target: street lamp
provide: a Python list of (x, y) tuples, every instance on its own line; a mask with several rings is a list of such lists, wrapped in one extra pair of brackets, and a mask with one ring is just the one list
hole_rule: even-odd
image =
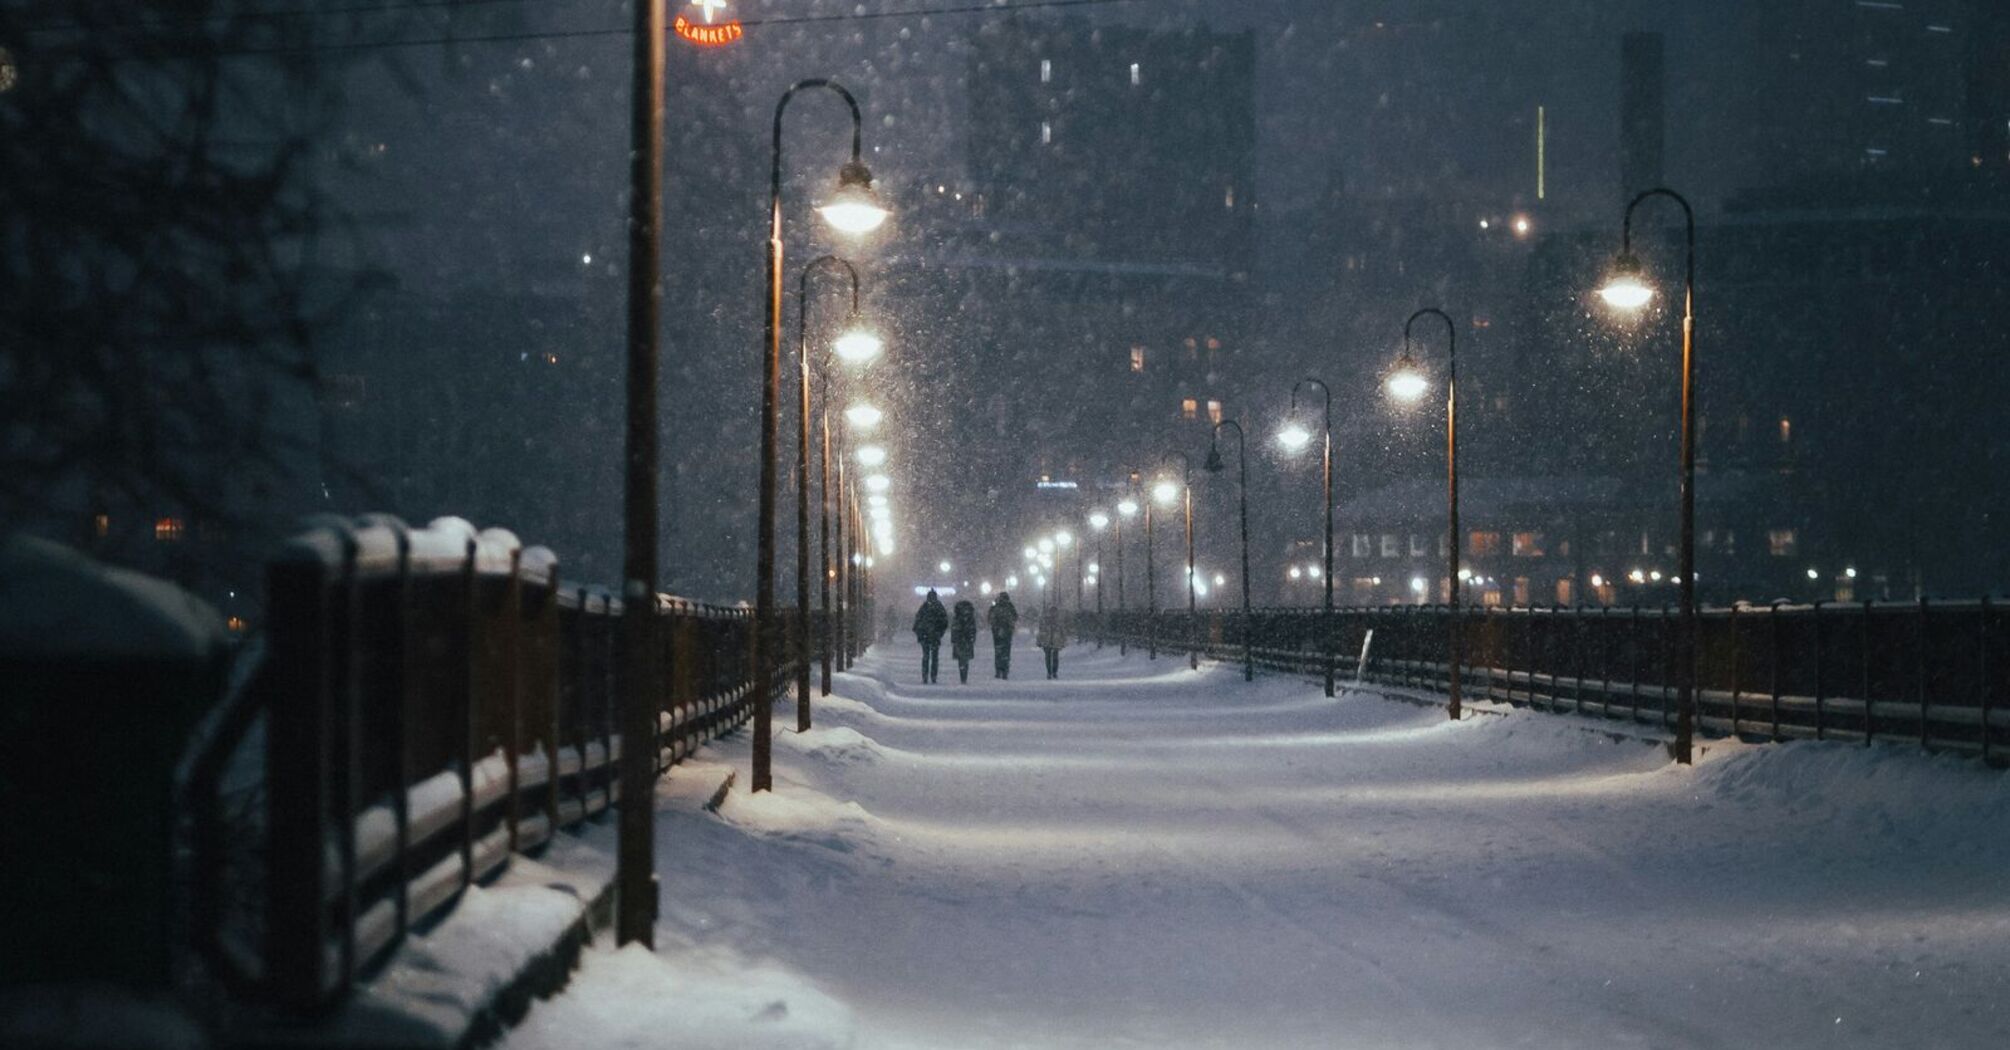
[(1218, 447), (1219, 436), (1224, 428), (1233, 428), (1238, 438), (1238, 497), (1242, 575), (1241, 582), (1243, 618), (1241, 627), (1245, 669), (1245, 681), (1253, 681), (1253, 661), (1251, 608), (1249, 574), (1249, 539), (1247, 509), (1247, 481), (1246, 434), (1238, 421), (1226, 419), (1216, 423), (1211, 434), (1210, 447), (1204, 466), (1211, 473), (1220, 473), (1226, 468)]
[(860, 279), (855, 265), (839, 256), (827, 254), (812, 260), (799, 271), (797, 304), (800, 411), (797, 474), (797, 628), (796, 632), (798, 732), (811, 729), (809, 689), (810, 636), (811, 624), (808, 581), (809, 447), (811, 428), (811, 392), (813, 372), (819, 383), (822, 429), (820, 465), (820, 537), (821, 543), (819, 657), (821, 695), (828, 696), (831, 690), (830, 586), (831, 566), (831, 440), (829, 410), (830, 375), (827, 358), (819, 358), (813, 371), (809, 337), (809, 302), (807, 292), (810, 277), (821, 268), (841, 268), (849, 278), (851, 322), (856, 326), (859, 313)]
[(859, 403), (849, 407), (844, 411), (847, 422), (860, 431), (869, 431), (876, 427), (884, 418), (882, 410), (868, 403)]
[(884, 344), (880, 337), (866, 329), (855, 327), (842, 334), (834, 343), (834, 349), (838, 356), (853, 363), (864, 363), (876, 358), (883, 350)]
[(1644, 307), (1654, 296), (1646, 280), (1644, 266), (1631, 249), (1631, 224), (1635, 209), (1643, 202), (1658, 195), (1679, 204), (1684, 216), (1686, 249), (1680, 390), (1680, 543), (1678, 568), (1681, 624), (1678, 651), (1675, 759), (1685, 765), (1691, 761), (1694, 716), (1695, 660), (1698, 626), (1695, 589), (1694, 509), (1695, 422), (1694, 372), (1695, 222), (1693, 209), (1684, 197), (1670, 189), (1658, 187), (1641, 192), (1626, 206), (1622, 228), (1622, 246), (1600, 295), (1605, 302), (1616, 309), (1631, 311)]
[(840, 169), (838, 193), (820, 211), (835, 229), (856, 235), (877, 227), (887, 215), (871, 194), (871, 174), (862, 161), (862, 115), (854, 95), (831, 79), (815, 78), (796, 82), (785, 91), (776, 105), (773, 121), (769, 215), (769, 237), (767, 245), (768, 299), (764, 322), (764, 358), (755, 622), (750, 659), (756, 685), (751, 791), (772, 790), (771, 751), (772, 714), (769, 688), (775, 618), (774, 597), (775, 513), (783, 287), (783, 120), (788, 104), (801, 90), (827, 88), (844, 100), (852, 118), (851, 160)]
[(1288, 451), (1300, 451), (1310, 444), (1313, 433), (1297, 418), (1299, 390), (1307, 384), (1317, 385), (1324, 399), (1322, 461), (1324, 516), (1323, 573), (1322, 661), (1324, 665), (1324, 692), (1327, 697), (1335, 696), (1335, 679), (1332, 649), (1334, 525), (1332, 433), (1332, 401), (1329, 386), (1319, 379), (1308, 377), (1293, 385), (1290, 405), (1291, 419), (1278, 435), (1278, 442)]
[(1056, 532), (1054, 539), (1057, 547), (1063, 552), (1062, 560), (1065, 564), (1065, 552), (1071, 549), (1075, 549), (1077, 561), (1076, 581), (1077, 611), (1078, 616), (1082, 613), (1084, 602), (1083, 560), (1081, 547), (1075, 544), (1075, 538), (1070, 531), (1064, 529)]
[[(1124, 520), (1138, 516), (1141, 508), (1137, 500), (1126, 496), (1117, 505), (1118, 515), (1114, 522), (1113, 542), (1117, 551), (1118, 605), (1119, 622), (1127, 618), (1127, 591), (1125, 569), (1125, 547), (1123, 539)], [(1120, 656), (1128, 654), (1128, 634), (1119, 629), (1119, 646)], [(1137, 477), (1135, 472), (1126, 472), (1126, 492), (1135, 490)]]
[[(659, 341), (662, 294), (660, 277), (665, 109), (666, 10), (663, 0), (638, 0), (632, 6), (633, 76), (629, 196), (623, 504), (623, 615), (620, 627), (619, 714), (616, 721), (625, 740), (654, 739), (658, 670), (655, 632), (659, 542), (658, 478), (660, 457), (659, 384)], [(640, 943), (653, 950), (657, 900), (655, 868), (654, 748), (637, 746), (618, 769), (622, 800), (618, 812), (616, 944)]]
[(1463, 585), (1461, 581), (1461, 536), (1459, 520), (1457, 378), (1456, 364), (1457, 328), (1450, 316), (1440, 309), (1427, 307), (1416, 311), (1406, 321), (1404, 328), (1404, 350), (1386, 384), (1390, 394), (1400, 400), (1415, 401), (1428, 392), (1431, 384), (1411, 353), (1413, 327), (1420, 318), (1433, 316), (1443, 321), (1448, 334), (1448, 367), (1445, 398), (1447, 426), (1448, 508), (1448, 572), (1449, 610), (1448, 649), (1450, 666), (1448, 711), (1451, 719), (1457, 720), (1461, 714), (1462, 636), (1460, 616)]
[(1103, 534), (1112, 522), (1110, 515), (1098, 509), (1089, 515), (1088, 522), (1096, 537), (1096, 545), (1097, 561), (1095, 565), (1098, 578), (1096, 582), (1096, 610), (1098, 627), (1098, 649), (1102, 647), (1102, 641), (1104, 605), (1103, 589), (1100, 579), (1100, 566), (1104, 557)]
[[(1183, 499), (1186, 551), (1185, 570), (1189, 617), (1187, 621), (1189, 659), (1190, 669), (1197, 670), (1198, 663), (1196, 629), (1196, 590), (1194, 544), (1194, 521), (1191, 480), (1192, 464), (1190, 455), (1183, 451), (1175, 450), (1165, 455), (1167, 461), (1176, 456), (1183, 462), (1183, 472), (1176, 491)], [(1158, 483), (1156, 494), (1162, 502), (1170, 502), (1167, 496), (1172, 484), (1168, 479)]]

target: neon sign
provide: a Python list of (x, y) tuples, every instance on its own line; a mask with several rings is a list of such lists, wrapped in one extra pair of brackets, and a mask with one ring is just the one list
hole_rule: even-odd
[(726, 0), (690, 0), (691, 5), (700, 8), (704, 20), (703, 24), (694, 22), (682, 15), (677, 16), (673, 21), (672, 30), (678, 37), (698, 46), (713, 47), (728, 45), (741, 39), (744, 35), (744, 27), (738, 19), (731, 19), (722, 23), (715, 23), (715, 13), (725, 7)]

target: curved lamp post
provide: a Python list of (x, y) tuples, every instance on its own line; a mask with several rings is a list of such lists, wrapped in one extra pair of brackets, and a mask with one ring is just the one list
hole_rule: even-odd
[(1233, 428), (1238, 439), (1238, 501), (1241, 550), (1242, 634), (1245, 671), (1245, 681), (1253, 681), (1253, 661), (1249, 555), (1249, 541), (1247, 507), (1247, 481), (1246, 434), (1238, 421), (1225, 419), (1215, 424), (1211, 434), (1210, 449), (1203, 467), (1211, 473), (1219, 473), (1225, 470), (1225, 464), (1220, 454), (1218, 440), (1223, 428)]
[[(1333, 538), (1334, 516), (1332, 436), (1332, 401), (1329, 387), (1320, 379), (1308, 377), (1293, 385), (1291, 396), (1291, 415), (1296, 416), (1300, 389), (1308, 384), (1316, 385), (1322, 393), (1324, 403), (1322, 467), (1324, 512), (1322, 654), (1324, 669), (1324, 692), (1327, 697), (1335, 696), (1335, 678), (1332, 649), (1333, 587), (1334, 550)], [(1294, 418), (1278, 435), (1278, 441), (1287, 451), (1298, 452), (1310, 443), (1313, 434)]]
[(809, 692), (810, 664), (809, 547), (808, 521), (810, 497), (809, 442), (812, 429), (811, 394), (813, 376), (817, 381), (822, 423), (820, 467), (821, 609), (819, 652), (821, 696), (831, 693), (831, 496), (831, 432), (828, 406), (830, 379), (827, 355), (817, 358), (813, 368), (808, 336), (809, 304), (807, 290), (810, 277), (821, 268), (840, 268), (849, 277), (850, 297), (849, 329), (839, 338), (836, 353), (859, 363), (877, 355), (881, 345), (877, 337), (859, 327), (860, 280), (855, 265), (839, 256), (827, 254), (810, 261), (799, 271), (797, 305), (799, 366), (801, 391), (797, 472), (798, 498), (797, 586), (798, 590), (797, 676), (798, 731), (811, 728)]
[(872, 196), (870, 172), (862, 162), (862, 115), (854, 96), (834, 81), (815, 77), (793, 84), (781, 97), (774, 112), (769, 213), (770, 234), (767, 245), (768, 299), (764, 325), (760, 484), (757, 535), (757, 585), (751, 659), (755, 688), (751, 791), (772, 789), (771, 752), (772, 715), (770, 690), (775, 643), (774, 563), (778, 417), (783, 289), (782, 145), (783, 119), (789, 102), (802, 90), (825, 88), (839, 95), (849, 107), (853, 128), (851, 158), (840, 170), (838, 194), (818, 210), (833, 227), (854, 235), (875, 229), (888, 214)]
[(1694, 715), (1695, 661), (1698, 621), (1695, 592), (1694, 531), (1695, 398), (1693, 349), (1696, 241), (1695, 215), (1687, 199), (1671, 189), (1659, 187), (1640, 192), (1625, 208), (1622, 231), (1622, 246), (1599, 297), (1617, 310), (1634, 311), (1646, 306), (1655, 293), (1646, 280), (1643, 264), (1631, 249), (1631, 225), (1635, 209), (1649, 198), (1664, 197), (1681, 206), (1685, 223), (1686, 249), (1680, 390), (1680, 512), (1679, 589), (1681, 623), (1678, 648), (1675, 760), (1681, 765), (1691, 762)]
[(1460, 578), (1461, 556), (1461, 536), (1459, 518), (1456, 326), (1450, 316), (1440, 309), (1427, 307), (1414, 312), (1404, 325), (1404, 349), (1386, 384), (1389, 393), (1400, 400), (1415, 401), (1429, 391), (1429, 379), (1411, 354), (1413, 326), (1421, 317), (1434, 316), (1443, 321), (1448, 334), (1448, 367), (1445, 398), (1447, 423), (1448, 483), (1448, 528), (1450, 616), (1448, 634), (1450, 668), (1448, 709), (1450, 718), (1457, 721), (1461, 712), (1462, 642), (1460, 615), (1463, 583)]

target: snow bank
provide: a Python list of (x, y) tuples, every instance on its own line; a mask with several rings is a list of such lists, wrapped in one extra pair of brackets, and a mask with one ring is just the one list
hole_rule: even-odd
[(0, 658), (31, 661), (95, 658), (204, 660), (224, 645), (228, 637), (223, 620), (213, 608), (174, 585), (131, 571), (105, 566), (66, 546), (18, 533), (0, 540)]

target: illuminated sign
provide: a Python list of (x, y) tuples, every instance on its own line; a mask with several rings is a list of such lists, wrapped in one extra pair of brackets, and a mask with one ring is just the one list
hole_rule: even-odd
[(1043, 490), (1074, 490), (1079, 487), (1077, 482), (1071, 481), (1057, 481), (1044, 479), (1036, 482), (1036, 487)]
[(702, 11), (703, 23), (696, 23), (680, 14), (674, 19), (672, 29), (677, 36), (695, 45), (709, 47), (722, 46), (736, 42), (744, 36), (744, 27), (738, 19), (730, 19), (722, 23), (715, 23), (715, 13), (725, 7), (725, 0), (690, 0), (692, 6), (698, 7)]

